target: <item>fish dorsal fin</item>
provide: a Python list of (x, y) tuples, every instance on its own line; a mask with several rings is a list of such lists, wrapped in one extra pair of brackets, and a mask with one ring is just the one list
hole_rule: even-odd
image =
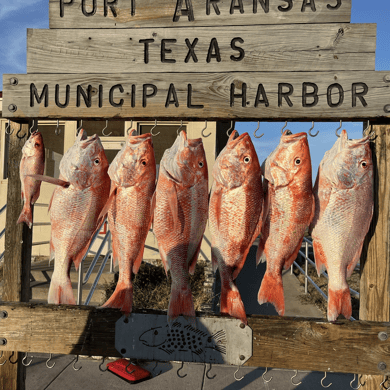
[(106, 203), (100, 213), (98, 219), (98, 221), (104, 220), (106, 217), (108, 213), (109, 208), (112, 203), (115, 199), (117, 194), (117, 189), (118, 189), (117, 185), (112, 182), (112, 187), (110, 195)]

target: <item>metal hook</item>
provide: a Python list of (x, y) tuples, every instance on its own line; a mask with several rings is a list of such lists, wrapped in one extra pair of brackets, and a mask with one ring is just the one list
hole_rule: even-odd
[(211, 377), (208, 375), (212, 368), (212, 364), (210, 362), (210, 367), (206, 372), (206, 377), (211, 380), (212, 378), (213, 380), (216, 376), (216, 374), (213, 374), (215, 375)]
[(52, 358), (52, 354), (50, 353), (48, 360), (46, 362), (46, 367), (50, 369), (54, 367), (56, 363), (54, 362), (52, 366), (48, 366), (50, 365), (48, 364)]
[(234, 379), (237, 381), (242, 381), (240, 380), (244, 379), (244, 375), (245, 376), (244, 374), (241, 378), (237, 378), (236, 375), (238, 372), (241, 366), (238, 366), (237, 370), (234, 372)]
[(32, 362), (33, 360), (33, 356), (31, 356), (31, 359), (29, 363), (27, 363), (23, 362), (27, 359), (28, 354), (26, 351), (24, 358), (22, 359), (22, 363), (25, 367), (29, 366)]
[(105, 357), (102, 357), (102, 361), (99, 365), (99, 370), (102, 372), (104, 372), (108, 370), (106, 367), (106, 369), (102, 369), (101, 367), (104, 363)]
[(260, 121), (258, 121), (258, 126), (255, 131), (254, 133), (254, 137), (256, 138), (260, 138), (265, 135), (264, 134), (264, 133), (259, 136), (256, 135), (256, 133), (259, 129), (260, 125)]
[(181, 366), (177, 371), (177, 375), (179, 378), (183, 378), (187, 376), (187, 374), (186, 374), (182, 376), (179, 374), (179, 371), (183, 369), (184, 365), (184, 363), (182, 360), (182, 364)]
[(228, 129), (226, 133), (229, 138), (231, 134), (231, 133), (228, 132), (233, 129), (233, 121), (231, 121), (231, 125), (229, 129)]
[(59, 126), (59, 120), (57, 120), (57, 125), (55, 130), (55, 134), (58, 136), (61, 132), (61, 130)]
[(293, 380), (297, 375), (298, 374), (298, 370), (295, 370), (295, 375), (291, 377), (291, 383), (295, 386), (297, 386), (301, 384), (302, 383), (301, 381), (298, 383), (294, 383)]
[(20, 124), (20, 127), (17, 133), (17, 135), (16, 133), (18, 139), (21, 140), (27, 135), (26, 132), (23, 136), (19, 136), (19, 135), (21, 131), (22, 127)]
[(106, 120), (106, 125), (104, 129), (102, 131), (102, 135), (105, 136), (109, 136), (113, 133), (111, 131), (109, 134), (105, 134), (104, 131), (107, 129), (108, 125), (108, 120)]
[[(6, 360), (2, 363), (0, 363), (0, 366), (3, 366), (7, 361), (7, 359), (4, 359)], [(1, 351), (1, 353), (0, 360), (3, 356), (3, 351)]]
[(268, 367), (266, 367), (266, 369), (264, 373), (263, 372), (262, 377), (264, 381), (264, 382), (268, 383), (274, 378), (272, 377), (268, 380), (266, 380), (264, 375), (268, 372)]
[(207, 120), (205, 120), (205, 126), (202, 130), (201, 132), (202, 136), (203, 137), (207, 138), (208, 137), (213, 133), (211, 132), (207, 135), (204, 134), (204, 130), (206, 130), (208, 125), (207, 122)]
[(154, 374), (155, 370), (157, 368), (158, 362), (157, 360), (155, 363), (154, 369), (153, 367), (152, 372), (154, 375), (154, 377), (155, 377), (159, 376), (162, 372), (162, 370), (157, 374)]
[(135, 370), (135, 369), (131, 371), (128, 371), (128, 368), (132, 363), (130, 360), (129, 363), (125, 368), (125, 370), (128, 374), (132, 374)]
[(81, 365), (79, 368), (75, 368), (77, 367), (75, 366), (78, 361), (79, 357), (79, 355), (77, 355), (75, 360), (73, 364), (73, 368), (75, 371), (79, 371), (82, 367)]
[(78, 136), (80, 131), (82, 128), (82, 126), (83, 120), (80, 120), (80, 126), (81, 127), (77, 128), (76, 132), (76, 136)]
[(177, 130), (177, 135), (179, 135), (180, 131), (183, 126), (183, 120), (181, 120), (181, 124), (179, 128)]
[(9, 358), (9, 362), (12, 364), (16, 364), (18, 362), (18, 358), (15, 362), (11, 361), (12, 356), (14, 356), (14, 350)]
[[(362, 386), (361, 382), (357, 388), (353, 387), (353, 385), (352, 385), (356, 378), (356, 374), (354, 374), (354, 378), (353, 379), (350, 383), (350, 387), (355, 390), (361, 389), (359, 388)], [(359, 382), (359, 378), (357, 378), (358, 380), (358, 384)]]
[(38, 129), (33, 132), (32, 130), (34, 126), (35, 122), (34, 118), (32, 121), (32, 125), (29, 130), (30, 134), (36, 133), (38, 130)]
[(281, 134), (283, 134), (283, 131), (287, 126), (288, 121), (286, 121), (284, 126), (283, 126), (281, 130)]
[(14, 131), (14, 129), (12, 129), (11, 133), (10, 131), (11, 127), (10, 126), (10, 121), (9, 119), (7, 125), (5, 129), (5, 133), (8, 135), (11, 135)]
[(337, 137), (341, 137), (340, 136), (338, 133), (338, 132), (342, 127), (342, 120), (340, 120), (340, 126), (336, 129), (335, 133)]
[(312, 137), (316, 137), (319, 133), (319, 131), (317, 131), (317, 133), (313, 135), (311, 132), (314, 128), (315, 124), (314, 125), (314, 121), (312, 121), (312, 126), (309, 130), (309, 135)]
[(323, 382), (327, 375), (326, 371), (325, 373), (324, 371), (325, 376), (322, 378), (321, 382), (321, 386), (324, 388), (328, 388), (333, 384), (331, 383), (330, 383), (326, 386), (323, 385)]
[(156, 134), (153, 133), (153, 131), (157, 126), (157, 120), (155, 120), (155, 125), (151, 128), (150, 132), (152, 135), (153, 136), (157, 136), (157, 135), (161, 133), (159, 132)]
[(131, 120), (131, 123), (129, 128), (127, 129), (126, 134), (129, 135), (130, 133), (130, 131), (133, 125), (133, 120)]
[(365, 135), (369, 137), (371, 141), (375, 140), (376, 136), (375, 133), (376, 132), (372, 130), (371, 132), (367, 134), (367, 132), (370, 126), (370, 122), (368, 119), (367, 126), (363, 131), (363, 135)]

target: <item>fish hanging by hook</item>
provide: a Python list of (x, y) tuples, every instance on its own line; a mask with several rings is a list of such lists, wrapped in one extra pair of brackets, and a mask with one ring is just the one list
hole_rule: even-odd
[(213, 133), (211, 132), (207, 135), (204, 134), (204, 130), (206, 130), (208, 125), (207, 124), (207, 120), (205, 120), (205, 126), (202, 130), (201, 132), (202, 136), (202, 137), (206, 138), (208, 137)]
[(229, 129), (228, 129), (226, 133), (229, 138), (231, 133), (231, 132), (233, 129), (234, 125), (234, 121), (231, 121), (231, 125)]

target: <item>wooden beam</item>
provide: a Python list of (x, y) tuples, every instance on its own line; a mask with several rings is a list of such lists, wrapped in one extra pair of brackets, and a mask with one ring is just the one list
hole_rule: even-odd
[[(379, 374), (378, 362), (387, 362), (387, 368), (382, 375), (390, 375), (390, 339), (382, 341), (377, 337), (380, 332), (390, 332), (390, 323), (337, 321), (333, 324), (323, 320), (272, 316), (248, 316), (249, 325), (253, 330), (253, 356), (245, 365), (250, 366), (264, 366), (294, 369), (352, 373)], [(115, 349), (115, 322), (123, 316), (118, 310), (87, 307), (46, 305), (18, 303), (0, 303), (0, 311), (7, 311), (8, 317), (1, 324), (0, 337), (7, 338), (7, 347), (0, 347), (0, 351), (10, 348), (32, 352), (110, 356), (120, 356)], [(166, 316), (165, 312), (138, 310), (137, 313), (151, 313)]]
[(53, 74), (3, 75), (3, 116), (8, 118), (69, 119), (107, 119), (111, 120), (130, 119), (138, 120), (147, 118), (161, 120), (193, 119), (222, 120), (268, 120), (272, 121), (297, 120), (360, 120), (384, 118), (390, 118), (390, 71), (351, 72), (264, 72), (186, 73), (82, 74)]
[[(19, 167), (22, 155), (22, 148), (28, 137), (29, 128), (28, 124), (20, 125), (11, 121), (11, 131), (13, 131), (9, 138), (8, 183), (6, 221), (4, 266), (3, 270), (4, 278), (4, 286), (2, 299), (6, 301), (23, 302), (28, 302), (30, 298), (30, 280), (31, 256), (32, 230), (28, 228), (26, 224), (16, 224), (18, 218), (21, 212), (23, 204), (21, 200), (21, 185), (19, 175)], [(0, 367), (0, 388), (10, 390), (25, 390), (25, 368), (21, 363), (23, 355), (17, 351), (23, 351), (23, 349), (15, 349), (5, 344), (4, 350), (9, 351), (15, 351), (14, 355), (11, 360), (19, 362), (16, 364), (6, 364)], [(4, 352), (4, 358), (9, 359), (11, 352)], [(7, 319), (0, 319), (0, 329), (3, 323)], [(17, 138), (22, 136), (25, 135), (22, 139)]]
[[(64, 30), (47, 30), (28, 29), (27, 40), (27, 73), (85, 73), (190, 72), (221, 72), (276, 71), (320, 71), (375, 70), (376, 24), (336, 24), (309, 24), (274, 26), (253, 26), (221, 27), (217, 29), (210, 27), (190, 28), (157, 28), (125, 30), (78, 29)], [(51, 61), (46, 61), (49, 56)]]
[[(289, 2), (282, 0), (269, 0), (269, 9), (264, 9), (258, 0), (243, 0), (239, 2), (230, 0), (221, 0), (210, 2), (203, 0), (182, 1), (178, 0), (119, 0), (114, 7), (114, 13), (109, 6), (104, 7), (104, 0), (95, 1), (96, 6), (92, 8), (92, 1), (75, 0), (71, 1), (49, 0), (49, 12), (50, 28), (107, 28), (172, 27), (180, 27), (242, 25), (314, 23), (350, 22), (351, 14), (351, 0), (318, 0), (309, 2), (302, 0), (296, 0)], [(60, 3), (65, 3), (62, 15)], [(187, 3), (190, 8), (187, 13)], [(261, 1), (264, 5), (268, 2)]]
[[(386, 322), (390, 321), (390, 249), (389, 245), (390, 229), (390, 183), (388, 178), (390, 173), (390, 155), (389, 151), (390, 137), (390, 124), (385, 125), (375, 125), (371, 126), (371, 130), (375, 132), (375, 138), (371, 145), (372, 145), (374, 168), (374, 213), (371, 225), (364, 244), (362, 256), (360, 262), (361, 275), (360, 288), (360, 319), (372, 321)], [(383, 372), (382, 376), (366, 376), (361, 379), (363, 384), (366, 380), (365, 390), (377, 390), (383, 380), (383, 375), (388, 375)], [(383, 360), (382, 362), (389, 368), (390, 362)], [(390, 333), (387, 334), (390, 339)]]

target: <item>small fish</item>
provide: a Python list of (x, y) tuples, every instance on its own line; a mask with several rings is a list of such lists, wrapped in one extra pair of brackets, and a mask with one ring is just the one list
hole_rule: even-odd
[(182, 131), (171, 148), (165, 151), (161, 161), (158, 181), (156, 191), (156, 205), (154, 213), (154, 231), (166, 273), (170, 270), (172, 278), (171, 294), (168, 311), (168, 322), (171, 323), (181, 314), (195, 324), (195, 314), (193, 300), (189, 282), (189, 273), (194, 273), (207, 220), (208, 212), (208, 173), (205, 152), (203, 146), (202, 139), (187, 139), (186, 133)]
[(99, 137), (95, 135), (88, 138), (85, 131), (81, 130), (74, 144), (64, 155), (60, 164), (60, 180), (51, 178), (41, 178), (42, 180), (60, 185), (54, 190), (49, 207), (51, 222), (51, 238), (50, 242), (51, 258), (55, 257), (54, 270), (51, 281), (48, 298), (48, 303), (59, 304), (75, 304), (69, 273), (72, 261), (77, 269), (88, 248), (93, 235), (99, 227), (102, 221), (99, 215), (109, 197), (110, 185), (110, 179), (108, 175), (108, 162), (101, 143)]
[(20, 177), (22, 189), (22, 198), (24, 202), (24, 206), (17, 222), (18, 224), (24, 222), (31, 228), (33, 223), (32, 211), (31, 206), (38, 200), (40, 193), (41, 181), (29, 176), (30, 174), (37, 174), (41, 175), (44, 173), (45, 157), (45, 152), (42, 134), (39, 131), (32, 134), (23, 147), (22, 152), (22, 159), (20, 163)]
[(152, 221), (156, 173), (156, 166), (151, 134), (136, 135), (131, 133), (122, 149), (117, 155), (111, 164), (108, 172), (111, 179), (111, 195), (102, 213), (105, 214), (108, 210), (108, 220), (112, 236), (112, 244), (114, 261), (119, 260), (119, 279), (115, 290), (111, 297), (102, 307), (119, 308), (125, 314), (130, 314), (132, 310), (133, 294), (133, 286), (132, 279), (138, 272), (143, 256), (145, 241)]
[(265, 161), (264, 177), (265, 195), (262, 232), (256, 256), (258, 264), (266, 259), (267, 268), (258, 295), (259, 305), (268, 302), (273, 304), (279, 315), (284, 315), (285, 308), (282, 275), (282, 269), (288, 269), (295, 260), (300, 249), (306, 227), (310, 224), (314, 215), (314, 198), (312, 190), (312, 174), (310, 154), (306, 133), (291, 134), (287, 129), (281, 137), (279, 145)]
[(189, 324), (183, 325), (179, 322), (173, 322), (171, 326), (167, 325), (162, 327), (156, 327), (144, 332), (139, 338), (139, 339), (145, 346), (157, 348), (165, 352), (169, 355), (177, 351), (184, 352), (191, 352), (199, 356), (200, 356), (204, 353), (206, 349), (212, 349), (226, 355), (226, 346), (227, 342), (225, 330), (221, 330), (212, 335), (195, 328)]
[(218, 266), (221, 278), (221, 291), (220, 312), (239, 319), (247, 325), (247, 320), (244, 306), (238, 289), (234, 281), (244, 265), (248, 252), (254, 241), (261, 231), (262, 222), (260, 218), (263, 204), (263, 193), (261, 177), (261, 170), (256, 151), (247, 132), (239, 136), (235, 129), (230, 136), (227, 144), (218, 157), (214, 164), (213, 173), (214, 180), (211, 192), (209, 210), (210, 229), (212, 237), (212, 259), (214, 272)]
[(314, 190), (314, 194), (316, 202), (315, 216), (311, 226), (315, 259), (318, 276), (326, 268), (329, 278), (328, 321), (335, 321), (340, 314), (349, 319), (352, 313), (350, 292), (346, 279), (350, 277), (360, 257), (364, 239), (369, 229), (373, 213), (374, 204), (373, 197), (373, 167), (369, 136), (354, 140), (348, 140), (347, 132), (343, 130), (340, 137), (329, 151), (325, 155), (320, 164)]

